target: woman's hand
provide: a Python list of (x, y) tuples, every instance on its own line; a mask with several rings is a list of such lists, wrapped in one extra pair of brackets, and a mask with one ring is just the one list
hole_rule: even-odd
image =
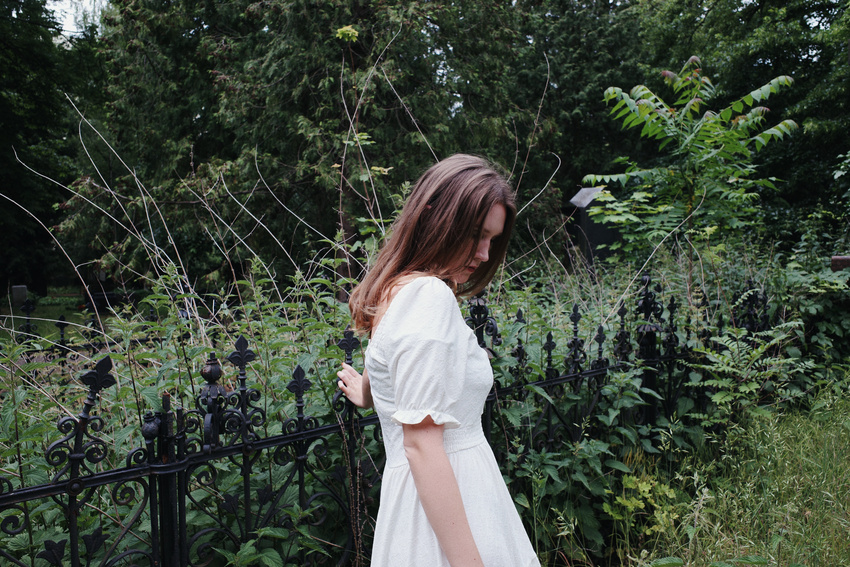
[(373, 404), (370, 385), (367, 373), (365, 369), (362, 375), (349, 365), (343, 362), (342, 369), (336, 373), (339, 378), (338, 387), (350, 402), (361, 408), (371, 408)]

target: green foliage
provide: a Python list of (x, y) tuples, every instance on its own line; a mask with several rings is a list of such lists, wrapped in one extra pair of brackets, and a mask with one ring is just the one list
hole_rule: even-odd
[[(850, 187), (850, 182), (850, 178), (845, 177), (850, 171), (850, 152), (837, 157), (841, 160), (833, 173), (833, 179), (839, 183), (843, 187)], [(842, 199), (850, 199), (850, 188), (848, 190), (843, 196)]]
[(797, 86), (782, 97), (771, 101), (772, 115), (796, 121), (802, 127), (790, 142), (770, 146), (757, 157), (764, 176), (785, 180), (775, 197), (776, 201), (797, 206), (812, 204), (821, 198), (837, 195), (830, 176), (836, 155), (846, 153), (850, 148), (846, 135), (850, 116), (846, 89), (850, 63), (847, 57), (847, 42), (850, 37), (847, 3), (840, 0), (765, 0), (754, 2), (743, 0), (649, 0), (633, 5), (639, 16), (645, 60), (649, 68), (667, 68), (677, 65), (695, 52), (701, 54), (709, 74), (723, 77), (718, 94), (720, 101), (728, 101), (754, 84), (765, 83), (778, 74), (793, 76)]
[[(541, 558), (549, 562), (596, 562), (606, 555), (627, 562), (637, 548), (652, 548), (669, 532), (681, 530), (694, 487), (677, 485), (699, 455), (718, 455), (716, 422), (739, 422), (742, 409), (808, 394), (796, 379), (806, 367), (795, 355), (791, 339), (800, 326), (789, 322), (773, 331), (753, 336), (734, 329), (702, 349), (704, 382), (732, 398), (714, 400), (716, 408), (704, 415), (695, 413), (694, 400), (681, 399), (674, 419), (635, 424), (635, 415), (661, 396), (643, 385), (645, 368), (610, 373), (592, 410), (582, 420), (565, 423), (553, 448), (532, 435), (539, 420), (544, 419), (550, 403), (566, 416), (588, 402), (585, 392), (529, 387), (525, 396), (499, 401), (493, 441), (507, 456), (506, 478)], [(120, 466), (126, 452), (142, 443), (138, 432), (144, 411), (158, 408), (162, 391), (169, 391), (178, 405), (190, 406), (201, 384), (197, 374), (208, 356), (244, 333), (260, 356), (251, 367), (251, 384), (262, 392), (262, 406), (268, 417), (262, 435), (280, 434), (283, 421), (298, 410), (286, 385), (296, 363), (306, 370), (314, 385), (305, 411), (321, 421), (336, 420), (330, 405), (340, 353), (332, 345), (349, 319), (344, 305), (336, 300), (338, 286), (350, 280), (297, 274), (286, 289), (267, 277), (269, 268), (255, 259), (244, 280), (214, 296), (195, 292), (176, 265), (155, 281), (138, 314), (130, 308), (108, 319), (108, 336), (122, 345), (114, 357), (117, 387), (100, 395), (109, 427), (100, 433), (109, 441), (110, 453), (102, 466)], [(529, 377), (545, 374), (546, 352), (542, 347), (549, 328), (568, 336), (572, 331), (570, 301), (581, 301), (588, 315), (578, 323), (579, 336), (592, 337), (599, 322), (612, 313), (625, 293), (616, 289), (631, 280), (624, 272), (606, 274), (607, 290), (581, 278), (545, 281), (514, 290), (510, 277), (496, 283), (490, 305), (501, 322), (521, 307), (527, 322), (500, 325), (506, 346), (521, 338), (528, 352)], [(45, 368), (43, 364), (21, 362), (21, 347), (6, 345), (2, 388), (8, 392), (0, 411), (0, 445), (6, 469), (19, 472), (22, 484), (48, 480), (54, 471), (39, 455), (57, 432), (50, 422), (60, 415), (74, 415), (85, 392), (71, 377), (67, 387), (30, 381), (23, 387), (11, 387), (16, 377)], [(334, 542), (339, 533), (328, 528), (250, 534), (241, 542), (214, 542), (222, 558), (232, 564), (276, 565), (272, 550), (297, 549), (319, 554), (318, 539)], [(37, 549), (45, 539), (57, 538), (62, 529), (47, 507), (34, 511), (34, 543), (19, 537), (14, 543), (21, 549)], [(337, 466), (346, 466), (338, 449), (332, 448), (325, 457), (309, 456), (317, 484), (329, 480)], [(288, 469), (262, 457), (253, 464), (261, 475), (254, 490), (289, 473)], [(294, 525), (307, 526), (315, 510), (298, 508), (298, 494), (285, 494)], [(497, 379), (506, 384), (515, 379), (513, 358), (506, 355), (493, 361)], [(238, 482), (238, 467), (216, 466), (221, 491)], [(368, 436), (362, 440), (363, 457), (379, 452), (378, 441)], [(192, 526), (212, 525), (202, 513), (189, 511)], [(688, 282), (672, 277), (665, 279), (671, 294)], [(330, 275), (338, 259), (326, 258), (321, 267)], [(214, 496), (199, 487), (195, 495), (201, 502)], [(677, 274), (677, 264), (670, 262), (657, 270)], [(157, 337), (132, 348), (130, 340)], [(148, 321), (148, 307), (160, 316), (157, 321)], [(705, 438), (714, 438), (714, 447), (704, 447)], [(140, 538), (148, 537), (148, 527), (140, 528)], [(105, 499), (102, 507), (115, 506)]]
[(780, 76), (717, 111), (706, 110), (705, 106), (715, 97), (715, 87), (699, 68), (700, 60), (693, 56), (679, 73), (664, 72), (665, 80), (671, 86), (676, 99), (672, 106), (642, 84), (627, 93), (616, 86), (605, 91), (605, 100), (616, 102), (610, 112), (626, 128), (640, 128), (640, 137), (660, 141), (659, 150), (669, 149), (660, 166), (642, 170), (632, 163), (623, 174), (587, 175), (583, 181), (595, 185), (616, 183), (625, 187), (626, 191), (604, 191), (595, 199), (602, 203), (589, 209), (590, 216), (617, 227), (625, 242), (612, 245), (625, 251), (644, 250), (650, 245), (655, 245), (681, 229), (688, 240), (705, 240), (716, 234), (728, 238), (739, 236), (754, 223), (760, 189), (773, 189), (772, 180), (755, 177), (753, 154), (771, 141), (788, 136), (797, 127), (793, 121), (785, 120), (772, 127), (764, 128), (767, 107), (760, 105), (782, 87), (793, 83), (790, 77)]
[[(530, 111), (514, 108), (502, 69), (518, 42), (513, 7), (461, 2), (444, 6), (422, 1), (402, 5), (340, 1), (321, 3), (282, 0), (266, 3), (235, 1), (202, 6), (189, 2), (158, 4), (121, 0), (104, 13), (103, 57), (108, 64), (109, 114), (102, 133), (115, 149), (114, 164), (100, 178), (84, 178), (64, 207), (69, 212), (61, 228), (66, 238), (93, 247), (79, 251), (119, 280), (149, 273), (145, 241), (168, 241), (176, 256), (193, 258), (186, 266), (195, 281), (203, 278), (211, 289), (242, 274), (253, 251), (261, 252), (276, 275), (293, 275), (341, 231), (346, 242), (358, 239), (358, 218), (368, 218), (379, 227), (391, 220), (394, 194), (436, 159), (460, 151), (484, 154), (506, 164), (515, 155), (515, 118)], [(347, 260), (337, 268), (344, 277), (356, 276), (359, 268), (338, 249), (329, 253)]]
[(707, 460), (695, 460), (678, 478), (682, 488), (695, 496), (676, 505), (682, 520), (672, 530), (662, 533), (652, 550), (658, 555), (676, 555), (695, 567), (718, 565), (739, 565), (738, 561), (723, 558), (734, 557), (769, 565), (842, 565), (850, 561), (850, 543), (846, 536), (845, 505), (838, 495), (848, 479), (850, 428), (847, 418), (848, 402), (845, 393), (824, 390), (812, 400), (811, 409), (805, 412), (776, 413), (754, 417), (744, 428), (734, 426), (722, 443), (722, 458)]
[(768, 274), (767, 283), (776, 295), (776, 302), (782, 305), (782, 317), (801, 320), (804, 326), (798, 330), (802, 355), (818, 361), (819, 381), (834, 380), (834, 366), (844, 364), (849, 353), (847, 339), (850, 334), (850, 320), (845, 316), (850, 305), (848, 295), (848, 280), (846, 271), (833, 272), (830, 267), (830, 256), (847, 254), (850, 248), (850, 210), (847, 206), (847, 199), (832, 198), (808, 210), (772, 210), (766, 221), (772, 227), (767, 236), (777, 239), (772, 244), (775, 268)]
[[(104, 416), (105, 426), (95, 434), (106, 442), (106, 458), (94, 467), (95, 472), (122, 467), (130, 450), (145, 445), (140, 433), (145, 412), (160, 410), (162, 394), (168, 393), (177, 407), (192, 408), (204, 382), (199, 373), (209, 354), (230, 348), (237, 336), (245, 335), (260, 357), (250, 366), (250, 386), (262, 392), (259, 404), (267, 418), (260, 434), (265, 437), (284, 433), (283, 422), (298, 413), (293, 393), (286, 388), (297, 364), (312, 378), (308, 412), (324, 423), (336, 422), (330, 401), (336, 388), (334, 374), (342, 354), (334, 345), (348, 319), (346, 307), (335, 300), (336, 286), (320, 278), (295, 280), (285, 296), (277, 296), (271, 281), (262, 279), (264, 269), (257, 265), (248, 278), (218, 296), (203, 296), (192, 291), (176, 269), (158, 279), (138, 310), (130, 308), (114, 313), (107, 321), (105, 337), (113, 343), (111, 356), (117, 385), (101, 392), (95, 413)], [(45, 448), (57, 439), (56, 419), (78, 414), (87, 392), (77, 377), (102, 355), (71, 357), (60, 366), (43, 361), (46, 357), (26, 353), (34, 346), (2, 341), (0, 388), (0, 457), (4, 476), (15, 480), (15, 486), (32, 486), (50, 481), (58, 470), (44, 458)], [(308, 528), (317, 509), (300, 509), (298, 490), (290, 488), (279, 502), (297, 529), (292, 531), (269, 527), (256, 530), (241, 542), (226, 540), (211, 542), (232, 565), (280, 565), (281, 550), (324, 553), (318, 541), (337, 541), (344, 535), (332, 528), (320, 533)], [(227, 513), (215, 520), (202, 511), (205, 506), (218, 510), (218, 489), (224, 493), (241, 484), (239, 468), (223, 462), (210, 465), (216, 470), (215, 489), (195, 480), (190, 486), (194, 503), (187, 512), (189, 524), (200, 529), (234, 521)], [(37, 501), (29, 507), (30, 531), (10, 539), (9, 547), (18, 557), (37, 552), (48, 538), (57, 541), (66, 537), (67, 525), (57, 507)], [(115, 501), (108, 490), (91, 494), (92, 510), (110, 510), (110, 514), (88, 513), (79, 515), (84, 534), (100, 526), (104, 534), (117, 534), (139, 503), (132, 499)], [(291, 472), (292, 464), (279, 464), (268, 452), (252, 457), (252, 494), (269, 485), (280, 485)], [(338, 448), (326, 456), (310, 454), (309, 461), (315, 485), (306, 486), (306, 495), (313, 495), (347, 463)], [(145, 514), (134, 528), (135, 538), (116, 542), (118, 552), (150, 544), (150, 523)], [(230, 389), (236, 385), (234, 373), (226, 367), (221, 383)], [(377, 440), (363, 440), (363, 451), (376, 451)], [(149, 320), (148, 308), (159, 315), (155, 321)]]
[(678, 516), (672, 507), (676, 493), (669, 487), (650, 475), (642, 478), (631, 475), (627, 475), (622, 478), (622, 489), (612, 502), (604, 502), (603, 509), (614, 520), (623, 539), (624, 551), (633, 548), (629, 540), (631, 535), (648, 536), (672, 529)]
[[(279, 551), (271, 547), (260, 547), (263, 538), (286, 540), (291, 537), (288, 531), (280, 528), (260, 528), (257, 532), (258, 537), (243, 543), (235, 553), (226, 549), (215, 548), (227, 561), (227, 566), (242, 567), (249, 567), (257, 565), (263, 565), (267, 567), (283, 567), (284, 563)], [(309, 537), (301, 538), (301, 543), (304, 549), (327, 555), (326, 551), (314, 543)], [(292, 513), (293, 519), (297, 523), (300, 519), (297, 513)]]
[(794, 329), (802, 325), (798, 322), (787, 322), (765, 331), (751, 333), (739, 328), (730, 329), (728, 333), (716, 338), (708, 348), (699, 348), (694, 352), (704, 356), (705, 362), (689, 364), (694, 368), (704, 371), (710, 376), (695, 383), (712, 389), (711, 400), (716, 410), (703, 425), (708, 426), (725, 423), (736, 416), (761, 410), (766, 403), (784, 403), (802, 398), (809, 384), (805, 376), (814, 367), (812, 362), (791, 357), (783, 353), (783, 346), (792, 336)]
[[(605, 104), (598, 95), (607, 87), (613, 85), (624, 87), (645, 81), (645, 77), (640, 67), (640, 46), (635, 40), (640, 24), (628, 2), (577, 2), (570, 0), (551, 0), (544, 2), (522, 0), (509, 3), (519, 17), (516, 23), (519, 34), (511, 53), (495, 64), (502, 81), (510, 90), (510, 105), (519, 107), (511, 112), (509, 129), (516, 132), (516, 139), (499, 140), (502, 155), (518, 154), (513, 170), (519, 186), (519, 203), (528, 205), (516, 229), (523, 245), (516, 248), (519, 254), (529, 254), (536, 262), (547, 261), (548, 252), (557, 257), (565, 256), (561, 233), (549, 240), (554, 228), (571, 221), (569, 200), (580, 186), (585, 172), (600, 170), (616, 157), (632, 148), (605, 114)], [(529, 253), (534, 245), (546, 253)], [(517, 112), (522, 109), (534, 109), (534, 112)]]
[[(655, 468), (658, 459), (677, 460), (676, 447), (684, 453), (691, 437), (682, 424), (658, 423), (635, 424), (635, 416), (649, 403), (655, 403), (658, 395), (643, 387), (641, 368), (628, 372), (613, 372), (609, 374), (591, 411), (579, 422), (572, 422), (575, 431), (555, 429), (565, 450), (555, 450), (534, 436), (535, 424), (550, 418), (559, 423), (545, 408), (552, 403), (560, 415), (570, 416), (590, 401), (584, 391), (529, 389), (528, 396), (520, 400), (499, 400), (498, 419), (502, 424), (493, 446), (507, 449), (508, 465), (505, 474), (541, 559), (545, 562), (596, 561), (616, 548), (618, 553), (626, 554), (627, 542), (638, 544), (671, 520), (665, 516), (659, 499), (659, 513), (635, 514), (629, 524), (619, 517), (621, 508), (616, 499), (628, 491), (629, 476), (664, 485)], [(600, 319), (616, 305), (617, 297), (598, 297), (591, 302), (590, 286), (569, 280), (551, 290), (501, 290), (502, 299), (492, 308), (510, 313), (521, 307), (526, 324), (500, 327), (506, 344), (510, 345), (520, 338), (528, 353), (529, 376), (545, 375), (546, 354), (542, 347), (548, 330), (560, 328), (568, 334), (573, 323), (568, 318), (572, 296), (584, 301), (589, 314), (580, 321), (580, 336), (592, 336)], [(495, 359), (496, 377), (506, 385), (513, 380), (511, 360)], [(611, 539), (616, 531), (618, 540)]]
[(0, 288), (5, 293), (10, 285), (26, 285), (42, 294), (47, 290), (48, 278), (63, 279), (72, 274), (54, 251), (55, 245), (48, 231), (60, 218), (52, 206), (63, 198), (60, 187), (53, 182), (68, 183), (79, 174), (74, 160), (76, 150), (70, 134), (76, 124), (64, 94), (79, 95), (89, 77), (90, 63), (79, 56), (87, 50), (90, 36), (67, 40), (61, 36), (61, 29), (45, 0), (3, 0), (0, 5), (0, 66), (3, 70), (0, 76), (0, 230), (4, 235), (4, 245), (0, 253)]

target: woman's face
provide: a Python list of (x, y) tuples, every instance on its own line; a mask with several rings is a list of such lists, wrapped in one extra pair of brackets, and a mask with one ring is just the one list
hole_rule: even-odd
[(458, 285), (465, 283), (480, 264), (486, 262), (489, 258), (489, 251), (492, 240), (502, 234), (506, 219), (506, 208), (500, 204), (494, 204), (485, 217), (480, 238), (471, 244), (474, 248), (474, 256), (467, 262), (470, 249), (462, 250), (458, 257), (459, 265), (451, 270), (451, 279)]

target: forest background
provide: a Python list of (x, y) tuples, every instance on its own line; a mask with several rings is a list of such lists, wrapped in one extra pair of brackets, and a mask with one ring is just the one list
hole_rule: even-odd
[[(263, 254), (282, 278), (303, 267), (338, 232), (348, 241), (377, 226), (358, 219), (391, 219), (395, 196), (433, 160), (460, 151), (486, 155), (512, 173), (521, 207), (527, 206), (514, 247), (566, 258), (574, 210), (569, 203), (589, 173), (625, 171), (628, 163), (611, 164), (622, 155), (648, 166), (670, 160), (653, 140), (625, 130), (611, 117), (602, 93), (611, 86), (627, 90), (640, 83), (665, 98), (663, 70), (678, 71), (691, 56), (700, 57), (702, 74), (717, 83), (712, 108), (719, 108), (778, 76), (790, 76), (795, 84), (770, 100), (768, 121), (793, 120), (800, 128), (794, 135), (751, 156), (761, 178), (776, 179), (775, 190), (759, 189), (759, 216), (750, 222), (769, 235), (800, 228), (799, 220), (819, 207), (838, 212), (845, 201), (848, 142), (848, 34), (846, 1), (595, 2), (112, 2), (74, 35), (62, 36), (54, 14), (40, 0), (4, 1), (0, 143), (3, 247), (0, 274), (1, 285), (24, 284), (43, 295), (48, 281), (76, 284), (73, 264), (56, 251), (53, 235), (61, 240), (74, 264), (86, 267), (86, 278), (103, 271), (114, 285), (135, 287), (148, 271), (139, 243), (88, 201), (108, 211), (121, 207), (135, 225), (143, 218), (142, 192), (158, 203), (195, 282), (214, 287), (245, 263), (247, 246)], [(203, 226), (215, 215), (234, 230), (209, 240)], [(164, 227), (154, 218), (145, 230), (153, 236)], [(260, 218), (269, 230), (256, 229)]]
[[(551, 304), (537, 315), (549, 322), (563, 316), (565, 289), (610, 315), (616, 298), (628, 296), (653, 256), (655, 278), (680, 287), (698, 313), (698, 288), (720, 279), (728, 290), (711, 298), (715, 314), (734, 312), (743, 283), (771, 294), (770, 314), (778, 326), (753, 353), (727, 342), (737, 361), (706, 350), (719, 413), (699, 425), (710, 435), (722, 421), (739, 443), (730, 449), (708, 451), (700, 467), (682, 458), (680, 468), (645, 485), (625, 475), (622, 497), (606, 491), (595, 511), (625, 543), (598, 555), (638, 564), (658, 556), (635, 556), (649, 538), (666, 538), (653, 553), (674, 549), (692, 559), (706, 550), (694, 530), (715, 532), (703, 523), (705, 476), (733, 473), (752, 501), (777, 502), (776, 494), (749, 479), (766, 473), (749, 451), (796, 449), (798, 428), (772, 421), (753, 435), (744, 409), (764, 402), (776, 410), (813, 409), (825, 422), (840, 414), (838, 402), (822, 393), (846, 397), (849, 322), (846, 275), (829, 273), (829, 256), (849, 253), (850, 145), (850, 19), (847, 0), (761, 0), (590, 2), (179, 1), (121, 0), (109, 2), (74, 34), (62, 34), (56, 17), (42, 0), (0, 0), (0, 231), (0, 286), (25, 284), (36, 297), (64, 287), (79, 301), (82, 286), (121, 292), (174, 284), (172, 292), (239, 293), (233, 282), (265, 277), (264, 287), (336, 288), (357, 278), (413, 180), (435, 160), (459, 151), (484, 155), (505, 168), (517, 188), (520, 216), (500, 285), (514, 294), (537, 289)], [(592, 268), (583, 254), (582, 214), (569, 202), (583, 186), (599, 189), (590, 215), (618, 231)], [(838, 508), (797, 510), (805, 517), (831, 518), (823, 548), (846, 547), (846, 479), (838, 481)], [(780, 558), (791, 520), (769, 518), (745, 536), (765, 539), (764, 552)], [(558, 490), (531, 502), (539, 540), (560, 541), (574, 533), (537, 507)], [(667, 486), (675, 478), (689, 499), (677, 531), (649, 513), (669, 513)], [(799, 547), (787, 556), (836, 557), (811, 548), (813, 538), (800, 527)], [(729, 525), (752, 518), (716, 495)], [(808, 454), (777, 490), (800, 492), (792, 477), (811, 461)], [(588, 539), (595, 516), (571, 527)], [(650, 431), (654, 445), (664, 445), (664, 425)], [(819, 471), (845, 461), (825, 456)], [(314, 304), (337, 314), (326, 298)], [(580, 543), (569, 559), (585, 556)], [(835, 426), (847, 438), (846, 420)]]

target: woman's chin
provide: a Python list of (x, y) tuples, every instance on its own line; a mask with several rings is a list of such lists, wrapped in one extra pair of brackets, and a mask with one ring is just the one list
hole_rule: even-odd
[(451, 277), (451, 280), (457, 285), (461, 285), (465, 283), (470, 279), (471, 273), (463, 272), (458, 274)]

